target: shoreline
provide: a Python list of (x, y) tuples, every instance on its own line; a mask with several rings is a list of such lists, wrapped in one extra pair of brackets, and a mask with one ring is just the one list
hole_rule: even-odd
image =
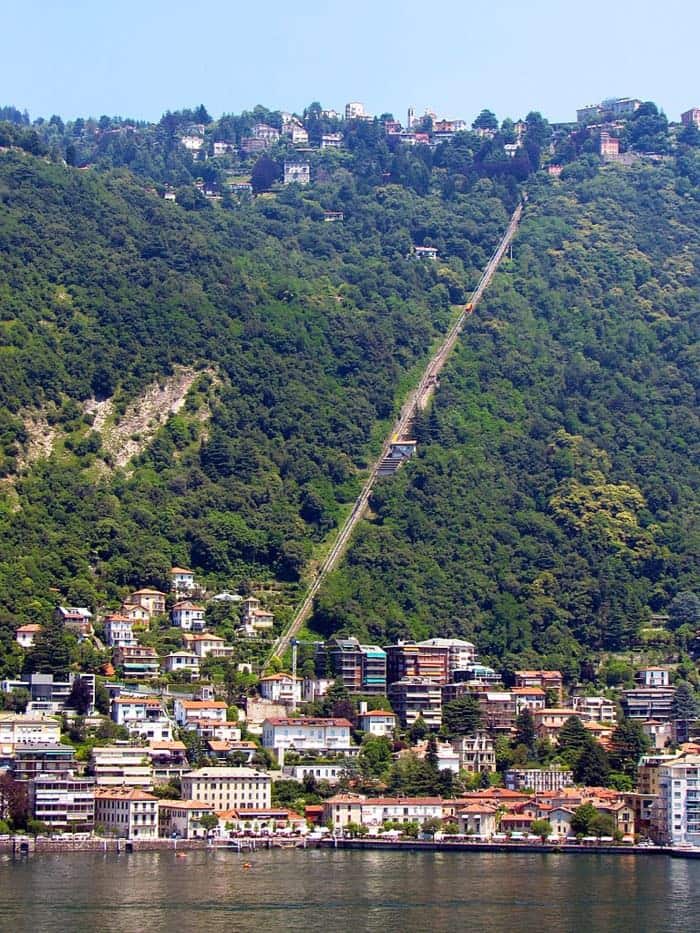
[(202, 839), (145, 839), (137, 840), (96, 838), (73, 840), (42, 838), (36, 839), (17, 837), (0, 841), (0, 854), (10, 855), (15, 859), (23, 859), (35, 854), (47, 854), (93, 852), (128, 855), (136, 852), (157, 851), (167, 852), (220, 851), (249, 855), (257, 851), (276, 849), (330, 849), (384, 851), (460, 852), (512, 854), (516, 853), (581, 855), (588, 854), (623, 856), (660, 856), (689, 859), (700, 859), (700, 849), (685, 849), (657, 846), (534, 843), (522, 842), (454, 842), (419, 840), (380, 840), (331, 838), (309, 843), (301, 839), (252, 838), (239, 840), (220, 840), (212, 844)]

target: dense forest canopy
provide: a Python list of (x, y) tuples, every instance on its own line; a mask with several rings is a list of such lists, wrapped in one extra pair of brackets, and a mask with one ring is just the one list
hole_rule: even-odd
[[(190, 565), (211, 589), (273, 579), (288, 588), (277, 621), (284, 621), (303, 580), (357, 494), (364, 470), (427, 353), (469, 294), (526, 183), (530, 199), (515, 250), (469, 324), (430, 410), (417, 426), (420, 457), (376, 490), (372, 516), (318, 601), (312, 624), (318, 633), (352, 632), (378, 640), (440, 633), (470, 634), (491, 657), (549, 659), (554, 666), (577, 667), (587, 651), (631, 645), (650, 614), (697, 587), (697, 336), (700, 161), (692, 132), (672, 140), (664, 114), (647, 104), (624, 130), (623, 146), (653, 154), (630, 167), (602, 166), (590, 128), (559, 136), (537, 112), (527, 115), (522, 145), (511, 158), (515, 126), (484, 110), (474, 127), (434, 146), (405, 146), (387, 136), (380, 121), (338, 121), (313, 104), (303, 115), (314, 146), (323, 132), (342, 132), (343, 149), (312, 151), (310, 187), (277, 184), (292, 144), (282, 139), (263, 155), (212, 157), (215, 140), (242, 142), (257, 120), (279, 129), (283, 115), (261, 107), (214, 121), (203, 108), (166, 114), (155, 126), (106, 117), (95, 120), (34, 120), (7, 107), (0, 114), (0, 233), (0, 656), (19, 622), (44, 620), (57, 601), (113, 608), (135, 583), (165, 587), (171, 563)], [(153, 390), (189, 372), (185, 404), (160, 427), (130, 419)], [(208, 158), (192, 155), (179, 142), (193, 124), (205, 136)], [(250, 180), (260, 197), (233, 197), (224, 183)], [(121, 462), (109, 437), (118, 431), (136, 454)], [(557, 181), (536, 170), (549, 159), (568, 164)], [(416, 260), (414, 245), (436, 246), (437, 262)], [(327, 212), (342, 213), (342, 222), (325, 223)]]

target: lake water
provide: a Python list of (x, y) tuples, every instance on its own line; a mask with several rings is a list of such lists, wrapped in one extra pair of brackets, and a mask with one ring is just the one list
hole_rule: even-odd
[(700, 861), (652, 857), (537, 854), (280, 850), (241, 855), (230, 852), (190, 852), (182, 859), (169, 852), (146, 852), (120, 856), (91, 853), (34, 856), (18, 863), (0, 856), (0, 930), (16, 933), (54, 931), (74, 933), (188, 933), (192, 931), (257, 931), (324, 931), (383, 931), (475, 931), (617, 931), (700, 931)]

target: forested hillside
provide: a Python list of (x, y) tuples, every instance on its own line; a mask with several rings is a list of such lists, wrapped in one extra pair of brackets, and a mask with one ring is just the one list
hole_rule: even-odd
[(312, 626), (320, 632), (351, 631), (383, 644), (400, 637), (456, 634), (474, 638), (484, 653), (512, 665), (540, 660), (575, 676), (591, 650), (623, 648), (637, 643), (651, 613), (665, 611), (676, 594), (698, 587), (698, 349), (700, 293), (700, 160), (689, 154), (676, 160), (624, 168), (585, 161), (572, 164), (557, 180), (543, 178), (529, 185), (530, 199), (511, 262), (505, 262), (479, 310), (470, 320), (430, 409), (417, 428), (421, 454), (395, 477), (382, 483), (373, 499), (374, 516), (357, 537), (342, 569), (335, 573), (318, 600)]
[[(353, 499), (363, 469), (401, 395), (402, 383), (449, 321), (503, 229), (513, 202), (513, 189), (475, 178), (465, 193), (419, 195), (413, 188), (390, 184), (375, 187), (340, 166), (306, 191), (294, 186), (253, 202), (189, 210), (163, 200), (145, 183), (125, 171), (83, 171), (15, 151), (0, 153), (0, 304), (1, 310), (0, 429), (3, 505), (0, 520), (0, 608), (8, 637), (17, 621), (44, 618), (58, 600), (94, 607), (114, 604), (136, 583), (165, 586), (171, 563), (191, 564), (205, 584), (234, 587), (249, 579), (297, 580), (314, 550)], [(122, 469), (104, 439), (129, 410), (138, 410), (145, 393), (184, 366), (195, 376), (184, 405), (148, 443), (138, 434), (131, 439), (142, 451)], [(414, 259), (412, 246), (429, 238), (441, 248), (438, 263)], [(109, 400), (111, 424), (95, 422), (95, 410)], [(344, 211), (343, 222), (324, 223), (324, 210)]]

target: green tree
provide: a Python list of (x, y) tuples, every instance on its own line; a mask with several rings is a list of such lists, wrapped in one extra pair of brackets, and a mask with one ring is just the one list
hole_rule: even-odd
[(75, 710), (78, 716), (84, 716), (88, 714), (92, 707), (92, 691), (87, 680), (77, 675), (73, 682), (72, 688), (66, 703), (67, 707)]
[(588, 743), (583, 749), (574, 766), (574, 778), (576, 783), (591, 786), (607, 786), (610, 774), (610, 765), (607, 754), (597, 741), (590, 739)]
[(686, 682), (680, 682), (675, 688), (672, 706), (672, 716), (676, 724), (676, 741), (683, 742), (689, 740), (691, 727), (698, 718), (698, 703), (692, 686)]
[(408, 735), (410, 742), (414, 745), (423, 740), (429, 731), (426, 723), (422, 716), (418, 714), (418, 716), (408, 731)]
[(624, 717), (618, 724), (611, 737), (609, 757), (613, 768), (636, 780), (637, 768), (640, 757), (648, 750), (650, 744), (639, 723)]
[(459, 736), (473, 735), (480, 727), (482, 720), (481, 709), (478, 702), (474, 697), (468, 695), (446, 703), (443, 707), (443, 726), (448, 735)]
[(615, 822), (613, 817), (609, 814), (601, 813), (597, 812), (594, 817), (590, 820), (588, 828), (589, 834), (597, 836), (599, 838), (603, 836), (613, 836), (615, 831)]
[(533, 835), (540, 836), (543, 843), (546, 842), (547, 838), (552, 834), (552, 825), (549, 820), (543, 819), (537, 819), (532, 822), (530, 831)]
[(571, 823), (572, 831), (576, 834), (589, 835), (591, 830), (591, 824), (598, 814), (594, 806), (590, 803), (585, 803), (576, 808), (572, 816)]
[(537, 739), (534, 720), (532, 713), (529, 707), (524, 707), (516, 718), (515, 725), (515, 735), (513, 739), (514, 746), (523, 745), (527, 748), (530, 753), (534, 754)]
[(363, 740), (359, 756), (362, 773), (367, 776), (380, 777), (390, 768), (392, 759), (392, 746), (390, 741), (386, 736), (366, 735)]
[(590, 734), (585, 728), (582, 722), (578, 716), (572, 716), (568, 718), (559, 731), (558, 738), (558, 745), (560, 752), (564, 758), (568, 763), (573, 765), (578, 759), (581, 754), (588, 746), (590, 742)]
[(487, 109), (481, 111), (472, 124), (473, 129), (480, 129), (497, 131), (499, 127), (498, 121), (494, 113)]
[(433, 836), (443, 828), (442, 820), (436, 817), (430, 817), (425, 819), (421, 825), (421, 832), (424, 834)]
[(207, 831), (211, 831), (218, 827), (219, 823), (218, 817), (212, 813), (205, 813), (200, 817), (199, 822), (202, 827)]
[(62, 622), (54, 617), (43, 622), (41, 630), (37, 636), (32, 650), (28, 653), (25, 665), (25, 671), (32, 673), (50, 673), (56, 676), (65, 676), (68, 672), (70, 664), (70, 650), (71, 642)]

